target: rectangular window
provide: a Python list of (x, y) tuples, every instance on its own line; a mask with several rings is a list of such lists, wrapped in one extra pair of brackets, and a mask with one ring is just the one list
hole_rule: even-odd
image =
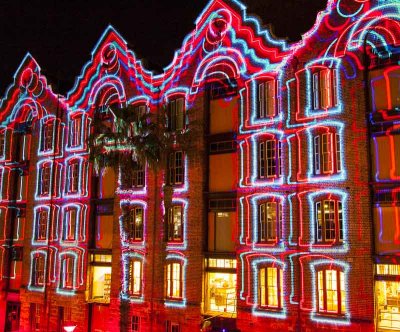
[(129, 294), (136, 296), (140, 296), (142, 292), (142, 262), (138, 260), (131, 260), (129, 264)]
[(42, 128), (42, 151), (48, 151), (53, 149), (53, 139), (54, 125), (53, 121), (55, 120), (50, 121), (50, 120), (45, 123), (43, 123)]
[(171, 153), (169, 157), (169, 163), (168, 161), (169, 171), (169, 184), (172, 185), (176, 185), (183, 184), (184, 180), (184, 167), (183, 152), (181, 151), (176, 151), (172, 153)]
[(106, 255), (94, 254), (91, 256), (90, 279), (90, 302), (109, 303), (110, 301), (111, 282), (112, 266), (111, 268), (112, 259), (111, 255)]
[(171, 100), (168, 105), (168, 121), (169, 119), (168, 128), (171, 131), (178, 131), (183, 130), (185, 126), (184, 122), (185, 112), (185, 103), (184, 98), (176, 98), (178, 99)]
[(269, 81), (263, 82), (258, 85), (258, 96), (259, 118), (274, 117), (277, 113), (277, 80), (270, 80)]
[(144, 185), (144, 180), (145, 172), (144, 165), (141, 163), (135, 162), (132, 171), (132, 187), (143, 187)]
[(333, 242), (337, 241), (342, 242), (343, 240), (343, 209), (341, 201), (333, 200), (324, 200), (315, 203), (315, 216), (317, 227), (317, 242)]
[(166, 274), (166, 296), (169, 298), (181, 298), (182, 296), (182, 265), (179, 263), (170, 263), (167, 265)]
[(283, 282), (283, 277), (282, 270), (279, 268), (270, 266), (272, 267), (264, 267), (259, 270), (259, 302), (261, 306), (271, 307), (276, 308), (282, 308), (283, 296), (282, 288)]
[(70, 257), (66, 257), (61, 261), (60, 280), (60, 288), (67, 289), (72, 289), (74, 285), (74, 258)]
[(398, 331), (400, 326), (400, 282), (398, 281), (378, 280), (380, 281), (375, 281), (375, 303), (377, 322), (378, 331)]
[(41, 304), (31, 303), (30, 306), (30, 318), (29, 316), (30, 322), (30, 331), (34, 332), (38, 332), (42, 331), (40, 326), (42, 313), (42, 308), (43, 308)]
[(138, 316), (132, 316), (131, 323), (131, 332), (139, 332), (140, 330), (140, 317)]
[(281, 218), (280, 207), (278, 211), (278, 206), (281, 206), (276, 202), (267, 202), (259, 205), (259, 223), (258, 242), (267, 242), (276, 241), (279, 239)]
[(176, 205), (169, 208), (168, 213), (168, 241), (173, 242), (175, 241), (180, 242), (183, 240), (183, 223), (182, 206), (178, 205)]
[(280, 176), (282, 171), (282, 164), (281, 155), (282, 147), (281, 142), (273, 139), (274, 140), (267, 140), (259, 143), (259, 161), (258, 159), (259, 167), (259, 178), (270, 178)]
[(333, 107), (337, 105), (337, 83), (336, 70), (326, 68), (313, 73), (312, 79), (313, 81), (313, 109), (325, 109)]
[(41, 255), (40, 255), (33, 258), (33, 276), (32, 281), (34, 285), (35, 286), (39, 287), (44, 285), (45, 281), (45, 257)]
[(333, 313), (344, 314), (346, 310), (345, 302), (346, 300), (346, 296), (344, 280), (344, 273), (340, 271), (334, 270), (323, 270), (318, 272), (318, 308), (320, 312), (326, 312)]
[(132, 240), (143, 240), (143, 209), (140, 207), (134, 207), (130, 210), (129, 215), (129, 238)]
[(46, 165), (40, 169), (40, 193), (42, 195), (48, 195), (50, 191), (50, 183), (51, 167)]
[(70, 146), (73, 147), (79, 146), (81, 143), (81, 139), (82, 121), (82, 117), (80, 116), (78, 116), (73, 119), (71, 119), (70, 124), (70, 130), (69, 134), (70, 140)]
[(46, 240), (47, 238), (48, 217), (49, 215), (47, 210), (41, 210), (36, 214), (37, 222), (37, 228), (36, 239), (39, 240)]
[(64, 229), (63, 240), (71, 241), (76, 240), (76, 236), (77, 216), (77, 210), (73, 208), (72, 208), (65, 211), (65, 216)]
[(78, 192), (79, 176), (79, 164), (78, 162), (74, 162), (68, 165), (68, 192), (70, 193), (74, 193)]
[(314, 137), (314, 173), (318, 175), (321, 174), (328, 174), (337, 173), (341, 172), (341, 155), (340, 138), (339, 134), (328, 133), (324, 133)]

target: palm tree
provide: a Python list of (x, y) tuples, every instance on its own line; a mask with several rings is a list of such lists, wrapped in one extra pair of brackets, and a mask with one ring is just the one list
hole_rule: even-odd
[[(186, 113), (186, 125), (183, 130), (170, 131), (167, 125), (168, 113), (167, 107), (162, 108), (158, 114), (147, 113), (139, 115), (133, 106), (129, 105), (123, 108), (109, 106), (107, 117), (95, 115), (93, 121), (93, 133), (89, 136), (88, 143), (90, 150), (89, 160), (93, 163), (94, 171), (98, 174), (103, 169), (109, 167), (114, 168), (115, 172), (119, 172), (123, 183), (125, 177), (129, 177), (133, 169), (137, 164), (146, 165), (155, 173), (154, 201), (157, 207), (158, 202), (157, 179), (160, 173), (164, 173), (163, 198), (165, 211), (169, 211), (172, 204), (173, 188), (168, 179), (168, 163), (171, 154), (178, 149), (183, 150), (187, 156), (197, 150), (193, 148), (197, 143), (196, 139), (200, 133), (201, 126), (197, 121), (193, 121), (188, 126), (190, 111)], [(157, 239), (158, 229), (156, 217), (154, 217), (152, 240), (154, 249)], [(153, 308), (154, 280), (155, 266), (152, 266), (151, 307)], [(161, 244), (161, 260), (164, 256), (167, 240), (165, 235)], [(166, 228), (168, 224), (168, 213), (164, 214), (164, 234), (166, 234)], [(153, 264), (155, 264), (155, 251), (153, 250)]]

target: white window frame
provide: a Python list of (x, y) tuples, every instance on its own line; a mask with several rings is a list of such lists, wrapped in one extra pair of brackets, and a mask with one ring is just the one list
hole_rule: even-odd
[(278, 80), (271, 79), (266, 81), (258, 83), (258, 102), (259, 118), (268, 118), (276, 116), (278, 113), (278, 100), (277, 96), (278, 86)]

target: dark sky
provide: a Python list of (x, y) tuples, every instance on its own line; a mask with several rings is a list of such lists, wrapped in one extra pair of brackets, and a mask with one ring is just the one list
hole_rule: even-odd
[[(82, 67), (90, 58), (90, 53), (108, 24), (112, 24), (126, 40), (138, 57), (146, 59), (146, 69), (159, 71), (171, 62), (175, 50), (181, 47), (183, 39), (194, 27), (194, 22), (209, 0), (133, 0), (127, 1), (111, 0), (107, 1), (71, 0), (55, 0), (51, 1), (37, 0), (0, 0), (0, 99), (4, 96), (6, 87), (13, 82), (13, 75), (25, 54), (29, 51), (39, 63), (43, 72), (52, 83), (60, 82), (57, 92), (64, 93), (72, 88), (75, 77), (79, 75)], [(275, 36), (287, 37), (292, 41), (297, 41), (301, 34), (309, 30), (315, 22), (317, 12), (325, 9), (328, 0), (243, 0), (247, 7), (247, 12), (260, 17), (264, 25), (273, 24)]]

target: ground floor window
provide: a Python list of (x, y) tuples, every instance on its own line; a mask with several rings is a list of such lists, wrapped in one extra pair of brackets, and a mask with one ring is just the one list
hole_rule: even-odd
[[(220, 259), (208, 259), (208, 271), (206, 271), (206, 292), (205, 296), (206, 300), (206, 311), (216, 313), (226, 313), (231, 316), (236, 313), (236, 271), (232, 268), (236, 265), (234, 260)], [(220, 261), (225, 264), (213, 264), (216, 261)], [(230, 262), (231, 260), (233, 264), (226, 264), (226, 262)]]
[(111, 264), (111, 255), (93, 254), (91, 258), (92, 262), (90, 267), (91, 271), (90, 284), (90, 300), (96, 302), (109, 303), (110, 299), (111, 281), (111, 275), (112, 271)]
[(375, 293), (376, 297), (376, 315), (378, 331), (384, 331), (391, 330), (395, 331), (400, 330), (400, 282), (392, 281), (376, 281)]

